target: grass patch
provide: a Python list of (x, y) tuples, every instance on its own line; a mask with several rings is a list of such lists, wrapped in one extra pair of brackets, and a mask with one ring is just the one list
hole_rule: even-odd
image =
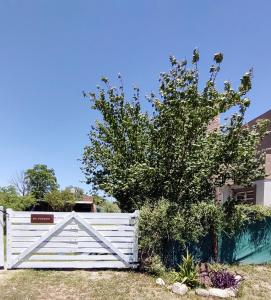
[[(94, 299), (163, 299), (203, 299), (198, 297), (191, 290), (184, 298), (173, 294), (165, 287), (161, 287), (155, 284), (156, 278), (148, 275), (132, 271), (88, 271), (84, 270), (68, 271), (36, 270), (18, 270), (6, 271), (0, 271), (0, 299), (11, 300), (17, 300), (26, 299), (30, 300), (51, 299), (62, 300), (69, 299), (73, 300)], [(249, 300), (264, 299), (271, 299), (271, 266), (266, 265), (264, 266), (227, 266), (229, 270), (237, 272), (245, 277), (245, 281), (242, 286), (239, 293), (239, 299)], [(166, 283), (170, 284), (171, 278), (165, 276)]]

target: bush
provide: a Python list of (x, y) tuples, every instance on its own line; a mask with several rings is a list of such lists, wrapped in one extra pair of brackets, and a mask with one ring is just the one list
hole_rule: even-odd
[(44, 199), (50, 206), (54, 211), (70, 211), (73, 209), (76, 200), (74, 194), (67, 190), (62, 191), (56, 190), (53, 191), (45, 194)]
[(141, 261), (141, 270), (146, 272), (152, 275), (158, 276), (162, 276), (165, 272), (166, 270), (164, 265), (159, 256), (155, 255), (156, 256), (152, 256), (146, 257), (146, 259)]
[(6, 187), (0, 188), (0, 206), (2, 206), (6, 208), (10, 208), (14, 210), (23, 210), (21, 211), (28, 209), (36, 203), (36, 199), (31, 195), (22, 196), (18, 195), (15, 188), (12, 186), (8, 186), (10, 187)]

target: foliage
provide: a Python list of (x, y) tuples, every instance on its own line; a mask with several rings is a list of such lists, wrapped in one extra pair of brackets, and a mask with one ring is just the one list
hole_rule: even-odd
[(100, 212), (113, 213), (117, 213), (121, 212), (119, 207), (118, 207), (117, 203), (113, 202), (112, 202), (101, 197), (96, 195), (93, 196), (94, 200), (95, 205), (96, 203), (97, 208)]
[(211, 272), (211, 276), (210, 276), (212, 284), (213, 287), (222, 289), (235, 287), (237, 283), (235, 279), (235, 275), (232, 273), (228, 271), (223, 269), (224, 270), (220, 270)]
[(14, 210), (22, 210), (22, 211), (27, 209), (34, 205), (36, 203), (36, 199), (31, 195), (22, 196), (18, 194), (15, 187), (13, 186), (7, 186), (9, 187), (4, 187), (0, 188), (0, 206), (2, 206), (6, 208), (10, 208)]
[(48, 169), (47, 165), (41, 164), (37, 164), (31, 169), (26, 170), (26, 179), (28, 190), (36, 199), (43, 199), (45, 194), (58, 188), (57, 179), (55, 175), (54, 169)]
[[(192, 65), (189, 69), (187, 61), (177, 61), (174, 57), (170, 57), (171, 69), (167, 72), (160, 75), (159, 98), (152, 93), (149, 98), (153, 108), (147, 112), (143, 111), (138, 88), (134, 88), (133, 98), (130, 102), (125, 94), (121, 76), (119, 89), (111, 86), (107, 78), (101, 78), (105, 88), (98, 87), (98, 93), (83, 93), (91, 98), (92, 108), (100, 112), (101, 118), (92, 128), (89, 134), (90, 144), (85, 147), (82, 162), (82, 168), (86, 176), (86, 182), (92, 185), (93, 189), (100, 189), (117, 199), (120, 207), (123, 211), (132, 211), (140, 208), (147, 202), (156, 204), (162, 197), (179, 207), (186, 207), (199, 202), (208, 202), (214, 200), (216, 188), (223, 185), (229, 181), (239, 185), (248, 185), (254, 180), (264, 175), (264, 169), (262, 164), (264, 155), (259, 151), (257, 147), (266, 130), (268, 123), (264, 120), (252, 128), (244, 127), (244, 115), (251, 102), (246, 96), (251, 87), (252, 71), (244, 74), (237, 89), (233, 89), (230, 82), (224, 82), (224, 90), (220, 92), (216, 87), (216, 80), (223, 58), (221, 52), (214, 55), (214, 63), (210, 69), (210, 77), (205, 84), (200, 82), (198, 69), (199, 53), (195, 49), (192, 59)], [(216, 130), (211, 130), (210, 125), (215, 117), (230, 110), (238, 111), (230, 117), (228, 122)]]
[(82, 188), (70, 185), (71, 186), (66, 187), (65, 190), (69, 192), (73, 193), (76, 200), (77, 201), (82, 201), (84, 193), (84, 190)]
[(182, 264), (179, 265), (179, 270), (176, 277), (176, 280), (181, 282), (184, 283), (190, 287), (194, 287), (198, 285), (199, 284), (198, 280), (198, 276), (197, 267), (194, 261), (194, 260), (193, 256), (189, 254), (188, 250), (186, 250), (186, 254), (183, 256), (182, 257)]
[(62, 191), (56, 190), (54, 190), (50, 192), (45, 194), (44, 199), (51, 207), (54, 211), (72, 211), (72, 209), (75, 204), (76, 199), (74, 194), (67, 190)]
[(18, 193), (23, 196), (27, 195), (29, 193), (28, 188), (26, 177), (26, 175), (25, 171), (21, 171), (21, 172), (16, 174), (16, 175), (12, 177), (11, 181), (11, 185), (15, 187), (17, 192)]
[(153, 255), (155, 256), (149, 256), (147, 257), (142, 261), (140, 266), (142, 270), (148, 273), (157, 276), (163, 276), (166, 270), (164, 264), (161, 259), (158, 255)]

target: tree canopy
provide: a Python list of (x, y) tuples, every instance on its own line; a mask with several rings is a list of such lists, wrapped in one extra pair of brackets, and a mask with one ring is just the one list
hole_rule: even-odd
[(29, 208), (32, 206), (36, 203), (36, 199), (31, 195), (19, 195), (14, 186), (10, 186), (6, 187), (1, 187), (0, 190), (0, 206), (2, 206), (6, 208), (10, 208), (14, 210), (24, 210)]
[[(125, 94), (121, 76), (119, 76), (120, 84), (118, 88), (111, 86), (107, 78), (102, 77), (103, 87), (99, 87), (96, 93), (85, 93), (91, 100), (92, 108), (100, 112), (101, 118), (91, 129), (89, 134), (90, 142), (85, 148), (82, 160), (82, 168), (85, 174), (87, 183), (91, 184), (94, 189), (99, 189), (116, 198), (120, 207), (124, 211), (132, 211), (141, 207), (145, 202), (156, 203), (162, 198), (167, 199), (173, 206), (182, 207), (188, 206), (198, 202), (214, 200), (216, 188), (230, 182), (242, 185), (250, 185), (252, 181), (264, 175), (263, 158), (265, 154), (258, 150), (258, 145), (266, 131), (268, 123), (264, 120), (252, 128), (245, 126), (245, 113), (251, 102), (247, 96), (252, 84), (252, 70), (243, 75), (238, 88), (234, 89), (229, 81), (224, 81), (224, 88), (221, 92), (217, 87), (216, 82), (223, 58), (222, 53), (214, 54), (214, 63), (210, 68), (210, 78), (204, 83), (200, 82), (198, 66), (199, 60), (199, 52), (194, 50), (190, 67), (186, 60), (180, 62), (174, 57), (170, 57), (171, 69), (167, 72), (160, 74), (159, 85), (159, 96), (151, 93), (147, 100), (152, 104), (152, 111), (143, 111), (138, 87), (134, 89), (134, 93), (131, 100)], [(233, 108), (237, 112), (232, 114), (228, 121), (216, 130), (210, 130), (209, 125), (216, 116), (227, 112)]]
[(49, 169), (46, 165), (42, 164), (37, 164), (31, 169), (26, 170), (25, 174), (25, 178), (27, 186), (27, 190), (37, 199), (43, 199), (45, 194), (52, 191), (56, 190), (58, 187), (57, 180), (54, 169)]

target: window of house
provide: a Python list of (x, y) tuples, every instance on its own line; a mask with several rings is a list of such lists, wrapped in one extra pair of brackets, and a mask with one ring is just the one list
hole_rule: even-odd
[(254, 204), (256, 204), (256, 184), (255, 186), (247, 188), (234, 189), (233, 192), (233, 196), (237, 201), (249, 203)]

